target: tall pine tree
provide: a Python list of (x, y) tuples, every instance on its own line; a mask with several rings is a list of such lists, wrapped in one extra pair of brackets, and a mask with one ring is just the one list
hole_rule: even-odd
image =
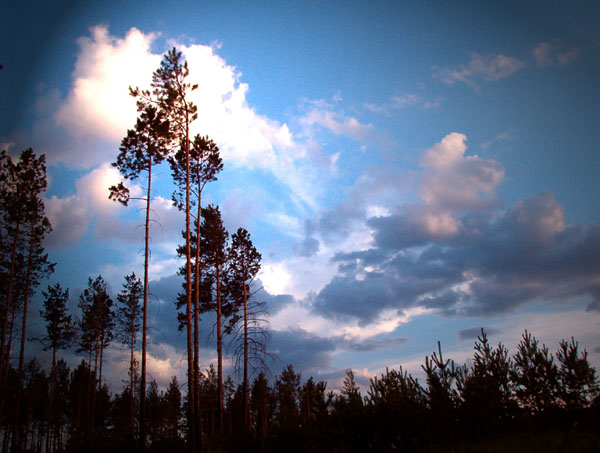
[[(181, 53), (174, 48), (165, 54), (159, 68), (153, 73), (152, 82), (152, 91), (132, 90), (132, 94), (138, 97), (138, 108), (148, 105), (155, 105), (165, 116), (169, 123), (169, 143), (174, 147), (179, 147), (185, 157), (185, 199), (184, 203), (185, 219), (186, 281), (186, 317), (188, 368), (188, 397), (191, 401), (188, 405), (188, 447), (190, 451), (199, 450), (201, 438), (198, 433), (196, 406), (194, 402), (195, 386), (193, 363), (192, 291), (191, 220), (190, 186), (191, 182), (190, 153), (191, 149), (190, 130), (190, 125), (197, 117), (197, 108), (190, 99), (191, 92), (196, 89), (198, 85), (192, 85), (186, 81), (189, 74), (188, 64), (182, 57)], [(139, 424), (142, 444), (145, 438), (143, 414)], [(145, 399), (145, 394), (141, 399), (141, 406), (143, 406)]]
[(249, 428), (249, 391), (248, 370), (250, 355), (252, 348), (253, 357), (260, 360), (261, 352), (264, 358), (266, 343), (265, 331), (259, 320), (248, 311), (248, 300), (251, 296), (250, 285), (260, 269), (261, 255), (254, 246), (247, 230), (240, 227), (232, 237), (231, 245), (228, 250), (228, 263), (227, 284), (228, 292), (232, 297), (236, 311), (242, 313), (232, 317), (232, 325), (240, 320), (241, 324), (243, 363), (243, 417), (245, 430)]
[[(143, 102), (143, 98), (139, 98), (137, 103), (140, 114), (134, 129), (128, 130), (127, 135), (122, 141), (119, 154), (113, 166), (117, 167), (125, 178), (131, 180), (137, 179), (142, 172), (146, 172), (146, 196), (140, 200), (145, 201), (144, 248), (143, 320), (142, 325), (142, 360), (140, 402), (140, 431), (143, 432), (144, 426), (146, 364), (148, 292), (149, 274), (149, 231), (151, 204), (152, 171), (154, 165), (158, 165), (166, 158), (170, 136), (169, 123), (164, 114), (157, 106)], [(122, 182), (118, 185), (109, 187), (110, 193), (109, 198), (117, 200), (126, 206), (131, 199), (129, 190)], [(131, 90), (132, 95), (140, 97), (139, 90)], [(143, 433), (141, 434), (141, 443), (145, 442)]]

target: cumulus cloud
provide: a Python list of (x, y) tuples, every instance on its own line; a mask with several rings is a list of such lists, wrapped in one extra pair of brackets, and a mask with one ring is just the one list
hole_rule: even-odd
[[(152, 47), (157, 35), (132, 28), (122, 38), (111, 35), (105, 26), (91, 27), (90, 36), (78, 39), (79, 48), (71, 87), (64, 99), (55, 89), (41, 95), (37, 103), (44, 112), (32, 128), (30, 143), (39, 143), (51, 164), (62, 163), (73, 168), (92, 168), (115, 159), (119, 141), (133, 124), (137, 115), (135, 101), (129, 94), (129, 87), (149, 88), (152, 74), (158, 67), (162, 58), (162, 53), (153, 53)], [(301, 205), (315, 206), (320, 190), (319, 172), (335, 171), (335, 159), (324, 159), (309, 142), (296, 141), (287, 125), (257, 113), (247, 102), (248, 85), (241, 80), (241, 73), (217, 54), (218, 48), (197, 44), (189, 45), (176, 44), (190, 68), (189, 82), (198, 84), (198, 89), (189, 94), (189, 99), (198, 106), (198, 118), (191, 126), (192, 134), (209, 135), (220, 147), (226, 166), (265, 170), (271, 173), (285, 186), (291, 188), (296, 201)], [(332, 117), (328, 124), (338, 133), (363, 134), (364, 127), (354, 119), (337, 123), (337, 119)], [(315, 166), (314, 162), (326, 161), (326, 166)]]
[(560, 303), (583, 299), (589, 301), (588, 310), (596, 310), (599, 305), (600, 284), (596, 270), (600, 265), (600, 225), (568, 225), (565, 221), (562, 206), (547, 192), (520, 201), (509, 209), (499, 210), (494, 194), (504, 175), (503, 167), (495, 161), (465, 155), (465, 135), (451, 134), (423, 154), (423, 173), (421, 193), (425, 203), (405, 205), (394, 212), (384, 213), (365, 221), (373, 233), (373, 243), (369, 249), (338, 253), (333, 257), (339, 272), (317, 295), (313, 307), (316, 313), (341, 319), (356, 319), (360, 325), (367, 326), (375, 322), (382, 314), (419, 307), (447, 314), (472, 316), (506, 312), (524, 304), (540, 301)]
[(490, 54), (484, 55), (477, 53), (473, 53), (468, 64), (464, 65), (459, 65), (452, 68), (443, 68), (433, 66), (434, 76), (446, 83), (451, 85), (460, 82), (473, 86), (477, 80), (482, 80), (488, 82), (496, 81), (503, 78), (509, 77), (524, 67), (524, 62), (514, 57), (508, 56), (501, 54)]
[(87, 210), (87, 204), (79, 195), (72, 195), (64, 198), (60, 198), (53, 196), (49, 199), (45, 200), (45, 211), (53, 229), (46, 240), (45, 245), (51, 249), (72, 245), (78, 241), (87, 231), (89, 226), (90, 220)]
[(449, 211), (459, 211), (491, 206), (496, 203), (494, 199), (495, 192), (504, 177), (504, 169), (499, 162), (489, 159), (483, 159), (475, 155), (465, 157), (467, 136), (462, 134), (454, 132), (449, 134), (423, 154), (421, 162), (423, 169), (423, 179), (420, 192), (422, 197), (429, 206)]
[(73, 85), (65, 101), (55, 114), (55, 119), (59, 125), (65, 126), (72, 135), (105, 138), (117, 140), (123, 137), (126, 129), (134, 124), (136, 113), (135, 100), (127, 95), (129, 86), (148, 86), (153, 72), (160, 62), (160, 56), (152, 54), (150, 47), (155, 35), (151, 34), (147, 35), (135, 28), (131, 29), (123, 39), (110, 36), (106, 27), (96, 26), (91, 28), (91, 37), (82, 37), (77, 40), (80, 50), (73, 74)]

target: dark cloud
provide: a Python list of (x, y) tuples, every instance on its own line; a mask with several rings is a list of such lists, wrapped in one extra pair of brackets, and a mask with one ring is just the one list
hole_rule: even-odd
[(307, 332), (301, 329), (292, 329), (281, 331), (273, 331), (270, 351), (275, 354), (272, 367), (276, 369), (289, 363), (293, 365), (297, 370), (301, 370), (307, 373), (317, 373), (321, 369), (329, 368), (331, 360), (331, 353), (336, 349), (336, 342), (332, 339), (318, 337)]
[(361, 352), (368, 352), (386, 349), (396, 349), (408, 341), (408, 338), (380, 338), (378, 339), (372, 338), (361, 341), (356, 342), (352, 342), (348, 345), (350, 350)]
[(300, 249), (299, 254), (304, 257), (310, 257), (316, 254), (319, 250), (320, 244), (318, 240), (312, 237), (306, 237), (300, 245)]
[(500, 332), (499, 330), (491, 327), (474, 327), (472, 328), (463, 329), (457, 332), (457, 336), (459, 340), (473, 340), (477, 339), (477, 337), (481, 335), (481, 329), (483, 328), (484, 331), (488, 336), (496, 334)]
[(384, 309), (418, 306), (436, 309), (448, 315), (484, 315), (505, 312), (527, 303), (536, 301), (567, 302), (575, 299), (592, 298), (587, 310), (598, 310), (600, 306), (600, 286), (597, 281), (597, 271), (600, 267), (600, 225), (565, 225), (562, 206), (547, 192), (536, 197), (523, 200), (507, 211), (483, 210), (467, 213), (456, 219), (461, 225), (455, 234), (442, 237), (429, 236), (407, 227), (410, 217), (406, 215), (393, 215), (369, 220), (369, 225), (374, 231), (375, 242), (373, 249), (334, 256), (341, 275), (336, 277), (315, 297), (314, 310), (327, 316), (352, 317), (363, 323), (372, 322)]

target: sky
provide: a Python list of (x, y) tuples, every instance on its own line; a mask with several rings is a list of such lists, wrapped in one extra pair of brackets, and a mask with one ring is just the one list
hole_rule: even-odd
[[(143, 274), (143, 208), (138, 203), (125, 207), (108, 200), (108, 187), (121, 180), (114, 163), (121, 140), (136, 122), (135, 100), (128, 95), (128, 86), (147, 87), (165, 52), (175, 46), (188, 61), (198, 115), (191, 132), (211, 137), (219, 146), (225, 169), (203, 194), (205, 202), (219, 205), (230, 234), (244, 226), (263, 258), (256, 297), (268, 306), (272, 378), (289, 362), (301, 373), (337, 386), (350, 367), (364, 391), (371, 377), (398, 366), (422, 377), (421, 363), (442, 343), (444, 354), (462, 364), (473, 355), (473, 342), (482, 326), (494, 345), (502, 341), (513, 355), (525, 328), (554, 351), (560, 340), (575, 336), (596, 368), (600, 367), (600, 156), (597, 142), (600, 116), (600, 33), (595, 20), (600, 12), (597, 3), (529, 2), (341, 2), (190, 2), (32, 1), (9, 5), (0, 19), (0, 147), (15, 156), (30, 147), (47, 158), (49, 186), (44, 196), (47, 215), (54, 227), (44, 244), (57, 270), (40, 289), (57, 282), (70, 289), (72, 314), (78, 316), (77, 301), (89, 278), (102, 274), (113, 297), (121, 290), (126, 273)], [(175, 374), (185, 383), (185, 335), (177, 331), (173, 302), (181, 286), (176, 251), (185, 217), (172, 206), (170, 172), (166, 164), (156, 169), (151, 231), (149, 373), (162, 386)], [(117, 392), (126, 376), (127, 351), (114, 343), (107, 354), (107, 380)], [(201, 366), (216, 362), (211, 315), (202, 319)], [(43, 332), (39, 292), (31, 312), (30, 331)], [(46, 365), (50, 358), (31, 342), (27, 351)], [(145, 185), (134, 180), (133, 193), (141, 193)], [(67, 351), (71, 367), (81, 359)]]

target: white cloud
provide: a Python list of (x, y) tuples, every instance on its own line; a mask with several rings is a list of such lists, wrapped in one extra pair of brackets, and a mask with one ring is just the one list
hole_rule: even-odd
[(359, 141), (365, 140), (374, 134), (374, 129), (372, 124), (362, 124), (356, 118), (343, 115), (330, 110), (312, 109), (304, 116), (299, 120), (300, 124), (304, 126), (310, 134), (315, 125), (329, 130), (337, 135), (345, 135)]
[(393, 96), (386, 102), (382, 104), (365, 103), (364, 107), (368, 110), (374, 113), (382, 113), (389, 116), (392, 110), (399, 110), (414, 106), (421, 105), (425, 108), (430, 108), (439, 104), (434, 105), (434, 103), (422, 100), (420, 96), (412, 93), (408, 93), (406, 94)]
[(73, 86), (65, 102), (55, 114), (55, 119), (59, 125), (65, 126), (72, 135), (118, 140), (123, 137), (127, 128), (133, 125), (136, 115), (135, 100), (128, 95), (128, 86), (138, 86), (145, 87), (149, 85), (152, 73), (160, 61), (160, 56), (151, 54), (150, 45), (156, 35), (150, 34), (146, 35), (135, 28), (131, 29), (122, 40), (109, 35), (107, 28), (103, 26), (96, 26), (91, 29), (92, 37), (83, 37), (78, 39), (80, 50), (73, 75)]
[[(106, 27), (96, 26), (91, 29), (91, 36), (78, 39), (80, 50), (73, 75), (73, 85), (64, 102), (55, 108), (54, 121), (70, 136), (64, 140), (69, 146), (61, 146), (57, 141), (50, 152), (52, 162), (63, 162), (70, 166), (91, 167), (114, 159), (118, 150), (118, 142), (133, 124), (136, 116), (135, 101), (128, 93), (128, 86), (149, 87), (152, 74), (159, 65), (162, 55), (151, 53), (150, 46), (156, 36), (132, 28), (122, 40), (110, 35)], [(202, 45), (179, 45), (175, 44), (188, 62), (190, 73), (188, 80), (199, 87), (188, 96), (198, 106), (198, 119), (190, 126), (193, 134), (209, 135), (219, 146), (226, 166), (265, 169), (273, 174), (293, 191), (300, 204), (315, 205), (315, 200), (319, 195), (319, 179), (316, 175), (320, 170), (312, 165), (313, 153), (307, 152), (308, 144), (295, 141), (287, 125), (258, 114), (247, 102), (248, 85), (240, 81), (241, 74), (217, 54), (214, 47)], [(353, 118), (346, 123), (340, 123), (338, 132), (360, 133), (361, 125)], [(48, 121), (39, 124), (37, 135), (50, 137), (53, 125)], [(311, 185), (311, 190), (305, 189), (307, 182)]]
[(495, 191), (504, 178), (504, 169), (499, 162), (489, 159), (481, 159), (477, 155), (465, 156), (466, 149), (466, 135), (454, 132), (449, 134), (431, 148), (425, 152), (421, 160), (421, 164), (423, 168), (423, 177), (420, 191), (422, 197), (430, 206), (438, 208), (444, 211), (459, 211), (489, 206), (495, 202)]
[(481, 79), (485, 81), (496, 81), (503, 78), (509, 77), (524, 67), (524, 62), (514, 57), (508, 56), (501, 54), (492, 54), (484, 55), (477, 53), (472, 53), (470, 62), (466, 65), (459, 65), (453, 68), (443, 68), (433, 67), (434, 75), (447, 84), (453, 84), (457, 82), (462, 82), (473, 86), (476, 79)]

